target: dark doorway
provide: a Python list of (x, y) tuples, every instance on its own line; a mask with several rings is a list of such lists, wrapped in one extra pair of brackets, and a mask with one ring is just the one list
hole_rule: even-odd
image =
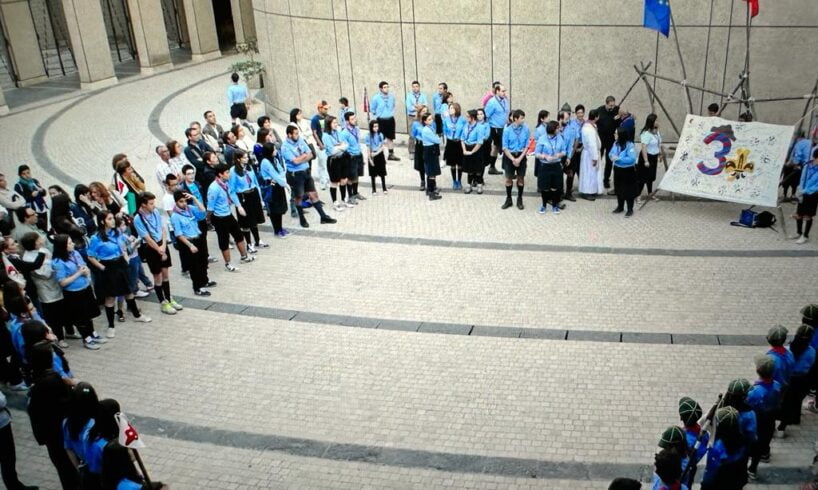
[(231, 5), (231, 1), (219, 0), (212, 0), (216, 27), (220, 50), (223, 51), (230, 50), (235, 47), (236, 41)]

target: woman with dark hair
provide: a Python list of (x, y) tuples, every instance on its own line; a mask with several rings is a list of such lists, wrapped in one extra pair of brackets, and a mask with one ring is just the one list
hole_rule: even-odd
[(269, 129), (260, 128), (256, 135), (256, 142), (253, 148), (253, 154), (255, 157), (256, 161), (261, 162), (262, 158), (263, 158), (262, 153), (263, 145), (268, 142), (273, 143), (274, 137)]
[(436, 176), (440, 175), (440, 167), (439, 160), (441, 137), (437, 135), (433, 126), (434, 122), (434, 117), (430, 114), (423, 115), (423, 122), (424, 126), (421, 132), (421, 138), (423, 146), (423, 153), (424, 169), (427, 179), (426, 192), (429, 200), (437, 200), (441, 198), (437, 190), (436, 183)]
[(149, 485), (140, 474), (134, 464), (129, 449), (121, 445), (114, 439), (106, 445), (103, 452), (102, 463), (102, 490), (167, 490), (169, 487), (160, 482), (153, 482)]
[[(640, 133), (641, 150), (639, 154), (639, 160), (637, 165), (639, 185), (638, 194), (641, 201), (642, 190), (647, 187), (648, 194), (652, 194), (653, 190), (653, 183), (656, 179), (657, 170), (659, 157), (662, 152), (661, 144), (662, 140), (657, 122), (657, 114), (649, 114), (646, 119), (645, 124)], [(651, 199), (658, 200), (654, 195)]]
[(534, 135), (534, 139), (535, 143), (539, 141), (541, 137), (545, 136), (547, 133), (547, 128), (550, 114), (549, 111), (543, 109), (538, 112), (537, 124), (535, 128)]
[(274, 230), (275, 235), (279, 238), (286, 238), (289, 232), (283, 228), (282, 221), (283, 216), (287, 211), (288, 205), (286, 192), (289, 188), (286, 179), (286, 170), (283, 163), (277, 154), (276, 145), (271, 142), (267, 142), (262, 146), (260, 171), (262, 187), (262, 196), (265, 202)]
[(97, 351), (105, 341), (94, 331), (93, 319), (100, 315), (99, 308), (91, 288), (90, 277), (90, 271), (81, 255), (75, 249), (74, 240), (65, 234), (60, 234), (54, 237), (54, 249), (52, 263), (55, 273), (55, 277), (62, 288), (66, 307), (65, 313), (70, 321), (76, 326), (83, 338), (83, 343), (86, 348)]
[[(333, 207), (336, 211), (341, 212), (346, 208), (351, 208), (355, 206), (346, 201), (347, 178), (350, 173), (349, 168), (351, 161), (350, 155), (347, 151), (348, 145), (344, 141), (340, 134), (338, 121), (334, 116), (328, 115), (324, 121), (324, 129), (322, 137), (322, 141), (324, 145), (327, 157), (327, 166), (330, 178), (330, 192), (333, 203)], [(338, 193), (340, 185), (340, 202), (338, 199)]]
[(105, 447), (112, 441), (116, 441), (119, 434), (119, 428), (115, 417), (120, 411), (120, 404), (115, 399), (104, 399), (99, 402), (94, 424), (89, 430), (85, 450), (84, 459), (86, 466), (83, 478), (83, 489), (98, 489), (102, 488), (103, 455)]
[(78, 472), (69, 459), (64, 447), (62, 424), (67, 414), (67, 408), (72, 390), (53, 369), (53, 354), (51, 346), (42, 343), (31, 347), (30, 354), (33, 383), (29, 392), (27, 409), (34, 437), (38, 444), (46, 446), (49, 457), (58, 473), (63, 490), (76, 490), (80, 478)]
[(445, 142), (444, 159), (450, 168), (453, 183), (452, 186), (453, 190), (462, 190), (463, 188), (461, 181), (463, 172), (463, 150), (461, 145), (461, 141), (463, 137), (463, 131), (466, 123), (465, 119), (461, 114), (461, 108), (460, 103), (454, 103), (448, 104), (448, 112), (444, 117), (443, 121)]
[(81, 183), (74, 187), (74, 202), (70, 204), (70, 209), (74, 220), (82, 227), (86, 228), (86, 234), (90, 237), (96, 232), (95, 215), (95, 210), (90, 195), (90, 188)]
[(616, 192), (618, 205), (612, 213), (619, 213), (623, 212), (625, 203), (627, 203), (627, 210), (624, 216), (627, 218), (633, 216), (634, 199), (637, 193), (637, 175), (636, 168), (637, 156), (634, 144), (629, 139), (630, 132), (625, 128), (619, 128), (617, 131), (617, 140), (609, 152), (609, 157), (614, 166), (614, 187)]
[(368, 165), (373, 195), (377, 195), (376, 181), (376, 177), (380, 177), (384, 196), (388, 194), (385, 178), (387, 174), (386, 165), (386, 160), (384, 152), (384, 137), (379, 131), (379, 125), (376, 119), (369, 122), (369, 132), (365, 137), (365, 144), (368, 151)]
[(790, 384), (784, 395), (781, 411), (781, 421), (778, 427), (779, 435), (783, 436), (787, 425), (800, 425), (802, 402), (809, 392), (810, 384), (809, 373), (815, 361), (816, 351), (810, 344), (814, 334), (814, 328), (808, 325), (800, 325), (788, 348), (795, 358), (795, 363), (791, 372)]
[(78, 381), (73, 374), (62, 350), (54, 344), (56, 338), (51, 329), (44, 323), (35, 319), (25, 321), (19, 331), (23, 340), (23, 359), (25, 363), (27, 372), (30, 380), (32, 379), (32, 354), (35, 347), (41, 345), (46, 345), (50, 347), (52, 351), (52, 368), (62, 379), (67, 385), (75, 385)]
[(538, 214), (545, 214), (548, 202), (550, 201), (555, 215), (561, 214), (559, 204), (561, 200), (563, 188), (563, 169), (562, 162), (567, 153), (564, 140), (558, 131), (559, 122), (554, 121), (546, 123), (546, 134), (536, 140), (535, 153), (536, 163), (537, 187), (541, 193), (542, 203)]
[(468, 181), (464, 193), (470, 194), (474, 188), (478, 188), (480, 193), (482, 193), (482, 174), (484, 170), (483, 145), (483, 133), (477, 120), (478, 114), (476, 110), (473, 109), (466, 112), (466, 124), (463, 129), (461, 144), (463, 156), (463, 168), (468, 176)]
[(59, 185), (52, 185), (47, 188), (49, 196), (53, 199), (56, 195), (60, 195), (60, 194), (68, 196), (68, 193)]
[(732, 407), (723, 407), (716, 411), (715, 418), (718, 429), (714, 434), (715, 441), (708, 451), (707, 462), (701, 484), (702, 490), (740, 490), (747, 484), (747, 444), (741, 434), (738, 411)]
[(51, 227), (56, 234), (65, 234), (71, 237), (75, 244), (76, 249), (84, 256), (86, 253), (86, 230), (77, 224), (70, 209), (71, 203), (70, 198), (65, 194), (59, 194), (52, 198), (50, 219)]
[[(249, 254), (256, 253), (256, 248), (268, 248), (269, 245), (260, 240), (258, 225), (265, 222), (261, 201), (261, 193), (256, 173), (249, 161), (248, 154), (242, 150), (237, 150), (234, 154), (234, 160), (228, 180), (228, 190), (233, 203), (235, 204), (238, 224), (245, 237)], [(251, 240), (251, 234), (255, 245), (253, 246)]]
[(62, 424), (64, 446), (68, 456), (75, 468), (79, 469), (81, 464), (85, 463), (86, 447), (89, 433), (95, 422), (95, 418), (99, 410), (99, 400), (93, 387), (88, 382), (80, 382), (73, 388), (68, 404), (67, 416)]
[(98, 297), (104, 298), (105, 311), (108, 324), (106, 335), (109, 339), (115, 337), (115, 327), (114, 322), (116, 297), (124, 296), (129, 311), (134, 315), (135, 321), (140, 322), (151, 322), (150, 318), (141, 314), (134, 298), (130, 281), (126, 237), (122, 234), (117, 226), (114, 214), (109, 211), (104, 211), (98, 214), (98, 232), (92, 237), (88, 249), (88, 261), (98, 270), (97, 279), (94, 286)]
[(477, 186), (477, 194), (482, 194), (484, 183), (484, 176), (485, 168), (491, 166), (491, 169), (494, 170), (494, 159), (491, 155), (491, 150), (492, 146), (491, 141), (492, 138), (491, 133), (491, 127), (486, 116), (484, 108), (477, 108), (477, 115), (478, 127), (482, 133), (483, 141), (481, 148), (482, 155), (484, 164), (479, 176), (479, 180)]
[(424, 126), (423, 124), (423, 120), (426, 114), (428, 114), (428, 109), (423, 105), (417, 112), (415, 120), (411, 126), (411, 136), (415, 143), (414, 154), (414, 169), (419, 173), (420, 181), (420, 191), (426, 191), (426, 179), (423, 156), (422, 131)]

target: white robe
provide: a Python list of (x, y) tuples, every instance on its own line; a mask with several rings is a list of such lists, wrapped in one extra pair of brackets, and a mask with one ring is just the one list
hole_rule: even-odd
[[(586, 122), (581, 129), (581, 136), (583, 147), (580, 164), (579, 185), (579, 193), (584, 194), (600, 194), (604, 193), (604, 163), (601, 157), (601, 142), (596, 128), (593, 124)], [(597, 160), (597, 167), (593, 166), (593, 160)]]

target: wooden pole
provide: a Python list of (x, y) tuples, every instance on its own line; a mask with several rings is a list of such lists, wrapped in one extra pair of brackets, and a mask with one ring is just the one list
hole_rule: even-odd
[(150, 477), (139, 454), (139, 452), (135, 449), (130, 449), (130, 450), (134, 456), (137, 463), (144, 478), (146, 482), (150, 487), (151, 484)]
[[(803, 121), (807, 114), (809, 110), (811, 102), (814, 106), (815, 102), (816, 94), (818, 94), (818, 79), (816, 79), (816, 82), (811, 93), (811, 100), (808, 100), (805, 105), (804, 110), (802, 114), (802, 119), (798, 126), (798, 133), (803, 129)], [(808, 124), (807, 132), (811, 129), (811, 124)]]
[(745, 73), (744, 84), (744, 98), (748, 101), (746, 105), (749, 112), (753, 119), (756, 120), (754, 104), (751, 98), (750, 81), (750, 57), (751, 27), (752, 19), (750, 7), (750, 2), (746, 2), (746, 39), (745, 60), (744, 75)]
[(652, 73), (644, 72), (643, 71), (643, 75), (666, 81), (692, 89), (722, 97), (728, 97), (728, 94), (727, 94), (695, 85), (683, 83), (683, 81), (679, 81), (668, 77)]
[(682, 85), (684, 87), (688, 103), (688, 113), (693, 114), (693, 104), (690, 90), (687, 84), (687, 74), (683, 56), (680, 46), (679, 38), (675, 21), (673, 17), (672, 7), (670, 11), (671, 23), (673, 31), (675, 44), (679, 58), (683, 79), (684, 79)]
[(667, 110), (662, 102), (658, 97), (653, 89), (650, 85), (647, 80), (644, 76), (644, 72), (640, 71), (636, 65), (633, 65), (633, 67), (638, 74), (642, 75), (642, 79), (646, 87), (649, 92), (654, 98), (659, 105), (663, 112), (667, 118), (669, 123), (673, 128), (679, 138), (681, 133)]

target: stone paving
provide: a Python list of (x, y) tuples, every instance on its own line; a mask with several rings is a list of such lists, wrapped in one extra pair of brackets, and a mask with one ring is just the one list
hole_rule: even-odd
[[(816, 299), (818, 247), (797, 247), (772, 230), (749, 230), (728, 226), (742, 206), (690, 200), (652, 202), (629, 221), (610, 216), (611, 199), (574, 203), (560, 216), (536, 214), (538, 199), (528, 196), (526, 211), (500, 210), (502, 181), (490, 176), (486, 196), (444, 193), (444, 199), (430, 204), (414, 187), (416, 178), (402, 146), (401, 162), (389, 164), (391, 192), (338, 215), (338, 225), (318, 225), (314, 211), (308, 215), (313, 227), (286, 240), (274, 240), (267, 226), (263, 232), (271, 247), (234, 275), (215, 264), (210, 277), (220, 282), (209, 302), (187, 300), (188, 309), (173, 317), (161, 317), (155, 304), (143, 303), (155, 321), (149, 325), (121, 324), (117, 338), (96, 353), (73, 346), (67, 351), (74, 370), (106, 397), (116, 397), (145, 436), (148, 446), (142, 453), (154, 477), (180, 488), (604, 488), (614, 476), (646, 477), (660, 430), (676, 421), (676, 399), (687, 394), (707, 406), (733, 377), (753, 377), (752, 358), (764, 351), (757, 341), (773, 323), (796, 324), (799, 306)], [(124, 151), (155, 191), (153, 147), (167, 135), (180, 139), (186, 125), (210, 108), (226, 121), (225, 75), (229, 57), (148, 77), (134, 77), (108, 89), (42, 104), (0, 119), (7, 174), (24, 161), (44, 183), (109, 182), (112, 154)], [(772, 463), (762, 467), (763, 488), (790, 488), (805, 478), (818, 418), (810, 413), (786, 440), (774, 442)], [(56, 477), (43, 449), (33, 443), (22, 397), (11, 397), (21, 473), (25, 482), (56, 489)], [(173, 269), (172, 287), (179, 298), (192, 297), (189, 282)], [(454, 325), (462, 327), (461, 335), (440, 335)], [(440, 185), (449, 184), (446, 168)], [(284, 226), (298, 227), (288, 216)]]

